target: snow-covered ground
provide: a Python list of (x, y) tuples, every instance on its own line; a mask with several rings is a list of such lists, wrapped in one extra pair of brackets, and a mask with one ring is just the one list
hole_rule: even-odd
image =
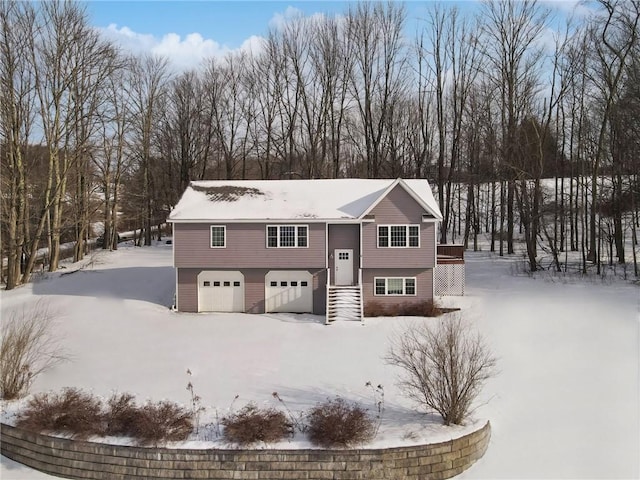
[[(32, 393), (75, 386), (105, 397), (116, 391), (135, 393), (140, 400), (165, 398), (189, 404), (188, 380), (209, 408), (204, 422), (251, 401), (264, 406), (279, 406), (271, 394), (276, 391), (294, 413), (337, 394), (373, 409), (374, 398), (365, 382), (385, 385), (385, 411), (379, 436), (368, 447), (441, 440), (464, 433), (464, 428), (447, 429), (414, 412), (394, 384), (395, 370), (383, 362), (389, 337), (401, 330), (407, 319), (367, 319), (365, 327), (353, 322), (323, 326), (323, 318), (310, 315), (179, 314), (168, 310), (173, 300), (175, 273), (171, 266), (171, 246), (160, 245), (153, 248), (123, 248), (95, 256), (93, 264), (70, 275), (55, 274), (1, 296), (3, 317), (43, 299), (59, 315), (58, 330), (71, 360), (40, 376), (33, 386)], [(445, 299), (447, 305), (460, 306), (466, 318), (485, 335), (499, 360), (499, 375), (488, 383), (482, 397), (489, 402), (476, 411), (475, 421), (492, 420), (492, 441), (484, 458), (463, 474), (462, 478), (637, 478), (640, 473), (639, 288), (620, 282), (609, 285), (572, 280), (568, 282), (512, 276), (511, 260), (494, 258), (485, 253), (467, 254), (467, 297)], [(51, 478), (3, 458), (0, 471), (1, 479)], [(205, 428), (190, 447), (219, 445), (213, 428)], [(292, 443), (284, 442), (281, 447), (307, 447), (300, 435)], [(13, 407), (7, 406), (4, 415), (8, 420)]]

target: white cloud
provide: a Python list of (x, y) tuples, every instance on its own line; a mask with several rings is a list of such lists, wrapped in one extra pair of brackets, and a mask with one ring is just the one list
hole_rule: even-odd
[(178, 69), (183, 70), (195, 67), (201, 63), (203, 59), (213, 57), (220, 57), (227, 53), (229, 49), (210, 39), (205, 39), (198, 33), (192, 33), (188, 35), (183, 39), (178, 35), (174, 33), (168, 33), (152, 48), (152, 53), (169, 58)]
[(288, 21), (292, 19), (297, 17), (304, 16), (304, 13), (300, 9), (290, 6), (288, 6), (283, 13), (275, 13), (269, 21), (269, 27), (278, 30), (282, 30)]
[(579, 19), (587, 18), (595, 12), (595, 7), (585, 0), (544, 0), (541, 2), (551, 8), (555, 8), (566, 15)]
[(264, 47), (265, 38), (257, 35), (252, 35), (243, 42), (239, 48), (240, 51), (244, 52), (249, 55), (256, 55), (262, 52)]
[(118, 25), (114, 24), (110, 24), (107, 28), (99, 27), (97, 29), (103, 37), (115, 43), (127, 51), (136, 54), (151, 50), (153, 46), (157, 41), (151, 34), (141, 34), (133, 31), (129, 28), (125, 26), (118, 28)]
[[(192, 68), (196, 68), (206, 59), (213, 57), (220, 58), (234, 50), (211, 39), (206, 39), (199, 33), (191, 33), (183, 37), (175, 33), (169, 33), (160, 38), (150, 34), (138, 33), (125, 26), (120, 27), (115, 24), (110, 24), (107, 28), (97, 28), (103, 37), (115, 43), (128, 53), (136, 54), (151, 53), (167, 57), (177, 71), (184, 71)], [(258, 36), (251, 36), (242, 43), (238, 50), (257, 53), (261, 47), (262, 38)]]

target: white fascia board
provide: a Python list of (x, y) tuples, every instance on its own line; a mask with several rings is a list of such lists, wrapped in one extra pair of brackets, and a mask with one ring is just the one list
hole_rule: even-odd
[(197, 224), (198, 223), (214, 223), (212, 222), (223, 224), (236, 223), (240, 224), (245, 223), (283, 224), (317, 223), (338, 224), (357, 224), (362, 223), (360, 219), (353, 218), (345, 219), (326, 219), (301, 217), (299, 218), (288, 218), (284, 219), (274, 218), (246, 219), (222, 219), (218, 218), (198, 219), (174, 219), (169, 221), (172, 223)]
[(426, 211), (435, 217), (435, 219), (442, 220), (442, 216), (440, 213), (436, 212), (419, 197), (402, 179), (399, 179), (399, 183), (412, 198)]

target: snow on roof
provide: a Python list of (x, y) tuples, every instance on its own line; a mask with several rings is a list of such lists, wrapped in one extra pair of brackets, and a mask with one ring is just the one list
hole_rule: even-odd
[(369, 211), (389, 191), (397, 185), (402, 185), (428, 212), (440, 220), (441, 215), (427, 180), (353, 179), (315, 179), (306, 180), (193, 181), (187, 188), (182, 197), (169, 216), (169, 221), (182, 222), (205, 220), (292, 220), (357, 219)]

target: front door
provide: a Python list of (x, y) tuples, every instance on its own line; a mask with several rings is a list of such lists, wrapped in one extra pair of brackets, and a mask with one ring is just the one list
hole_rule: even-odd
[(334, 251), (335, 275), (335, 285), (353, 285), (353, 249), (337, 249)]

